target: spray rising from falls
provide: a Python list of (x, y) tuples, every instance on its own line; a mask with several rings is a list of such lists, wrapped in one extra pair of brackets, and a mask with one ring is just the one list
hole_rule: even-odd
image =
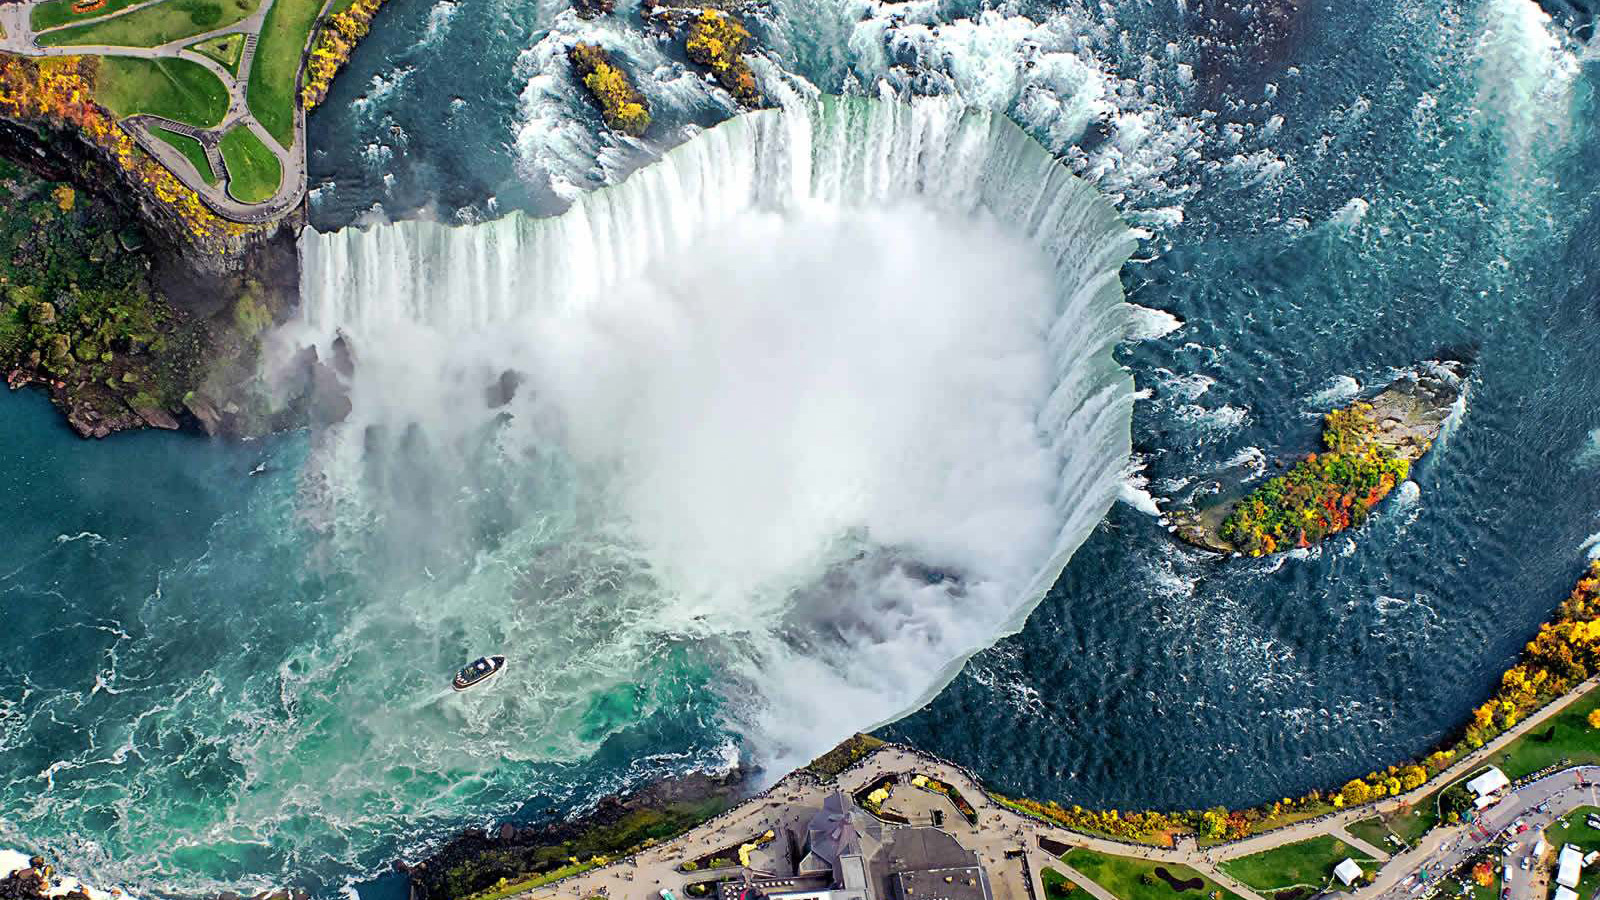
[(578, 724), (552, 710), (594, 710), (597, 696), (659, 677), (669, 659), (689, 661), (725, 700), (722, 713), (775, 766), (807, 757), (850, 732), (896, 718), (935, 693), (971, 654), (1018, 627), (1116, 497), (1130, 452), (1131, 378), (1111, 357), (1129, 322), (1117, 274), (1134, 241), (1109, 205), (1006, 119), (938, 100), (906, 105), (829, 98), (802, 109), (746, 114), (705, 132), (622, 184), (587, 195), (557, 219), (508, 218), (463, 229), (416, 221), (305, 237), (302, 317), (281, 335), (286, 346), (338, 359), (350, 413), (320, 436), (306, 482), (330, 532), (387, 584), (382, 612), (452, 636), (449, 652), (505, 650), (514, 662), (504, 678), (541, 708), (528, 743), (580, 754), (634, 713)]

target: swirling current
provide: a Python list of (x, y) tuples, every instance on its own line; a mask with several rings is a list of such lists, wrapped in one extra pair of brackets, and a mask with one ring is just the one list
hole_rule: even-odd
[[(761, 84), (779, 108), (743, 116), (621, 3), (616, 16), (586, 21), (560, 3), (392, 0), (311, 125), (314, 231), (303, 237), (303, 313), (274, 337), (284, 355), (308, 345), (353, 358), (344, 423), (242, 444), (150, 433), (80, 444), (27, 392), (0, 399), (8, 540), (0, 549), (0, 846), (44, 850), (93, 883), (178, 894), (294, 882), (328, 896), (468, 823), (581, 809), (608, 791), (741, 755), (780, 768), (851, 730), (871, 726), (959, 761), (1008, 792), (1118, 807), (1248, 803), (1338, 781), (1426, 748), (1454, 727), (1563, 595), (1600, 532), (1600, 266), (1600, 145), (1594, 130), (1600, 59), (1586, 26), (1523, 0), (1424, 3), (1028, 2), (781, 0), (753, 12)], [(1314, 441), (1317, 415), (1425, 358), (1470, 358), (1469, 393), (1440, 446), (1359, 534), (1269, 561), (1222, 564), (1170, 541), (1160, 514), (1223, 470), (1263, 471)], [(576, 39), (599, 41), (636, 73), (658, 121), (646, 142), (607, 133), (567, 70), (564, 49)], [(441, 673), (492, 646), (512, 655), (503, 690), (464, 702), (441, 689)]]

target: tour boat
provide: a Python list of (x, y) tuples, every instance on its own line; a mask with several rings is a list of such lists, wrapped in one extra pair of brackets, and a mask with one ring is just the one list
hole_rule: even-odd
[(501, 654), (480, 658), (462, 668), (456, 675), (453, 681), (453, 689), (458, 692), (481, 685), (492, 679), (504, 669), (506, 664), (506, 657)]

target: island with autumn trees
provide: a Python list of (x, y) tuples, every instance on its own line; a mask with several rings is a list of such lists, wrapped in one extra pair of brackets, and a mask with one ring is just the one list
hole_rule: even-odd
[(1362, 525), (1377, 505), (1409, 477), (1411, 467), (1431, 449), (1463, 395), (1464, 379), (1459, 363), (1429, 363), (1398, 378), (1375, 396), (1326, 413), (1323, 421), (1322, 448), (1295, 461), (1288, 471), (1246, 491), (1223, 492), (1191, 509), (1180, 510), (1170, 517), (1173, 534), (1191, 544), (1220, 554), (1258, 556), (1314, 545), (1332, 535)]

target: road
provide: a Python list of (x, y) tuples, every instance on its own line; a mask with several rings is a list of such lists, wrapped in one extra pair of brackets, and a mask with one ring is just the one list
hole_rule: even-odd
[[(1368, 900), (1412, 900), (1422, 893), (1414, 877), (1425, 868), (1432, 878), (1447, 874), (1489, 846), (1506, 841), (1518, 844), (1514, 852), (1495, 854), (1496, 871), (1509, 864), (1513, 875), (1509, 884), (1512, 900), (1542, 900), (1544, 893), (1536, 888), (1533, 866), (1524, 871), (1520, 865), (1546, 826), (1580, 806), (1600, 805), (1595, 784), (1600, 781), (1600, 767), (1582, 766), (1569, 768), (1507, 793), (1502, 800), (1484, 812), (1476, 825), (1439, 828), (1428, 834), (1417, 846), (1395, 858), (1361, 894)], [(1519, 821), (1528, 826), (1526, 832), (1502, 836)]]
[[(296, 90), (292, 146), (283, 147), (249, 111), (247, 91), (260, 29), (275, 0), (262, 0), (254, 13), (230, 25), (149, 48), (103, 45), (42, 46), (37, 36), (79, 25), (78, 21), (35, 33), (31, 25), (31, 8), (43, 0), (25, 0), (16, 4), (0, 5), (0, 51), (36, 57), (90, 55), (131, 57), (149, 59), (181, 59), (201, 65), (222, 81), (228, 92), (229, 106), (222, 120), (214, 127), (200, 127), (152, 115), (132, 115), (119, 124), (133, 139), (191, 189), (219, 216), (239, 223), (256, 224), (273, 221), (300, 204), (307, 190), (304, 114)], [(258, 203), (242, 203), (228, 192), (229, 177), (218, 147), (223, 134), (238, 126), (249, 128), (276, 157), (282, 174), (276, 194)], [(234, 33), (247, 35), (237, 77), (212, 58), (185, 48), (202, 40)], [(218, 176), (217, 184), (209, 184), (182, 153), (150, 132), (153, 125), (197, 138)], [(102, 22), (132, 13), (164, 0), (150, 0), (89, 21)], [(302, 49), (302, 67), (311, 36)], [(322, 13), (333, 0), (325, 0)]]

